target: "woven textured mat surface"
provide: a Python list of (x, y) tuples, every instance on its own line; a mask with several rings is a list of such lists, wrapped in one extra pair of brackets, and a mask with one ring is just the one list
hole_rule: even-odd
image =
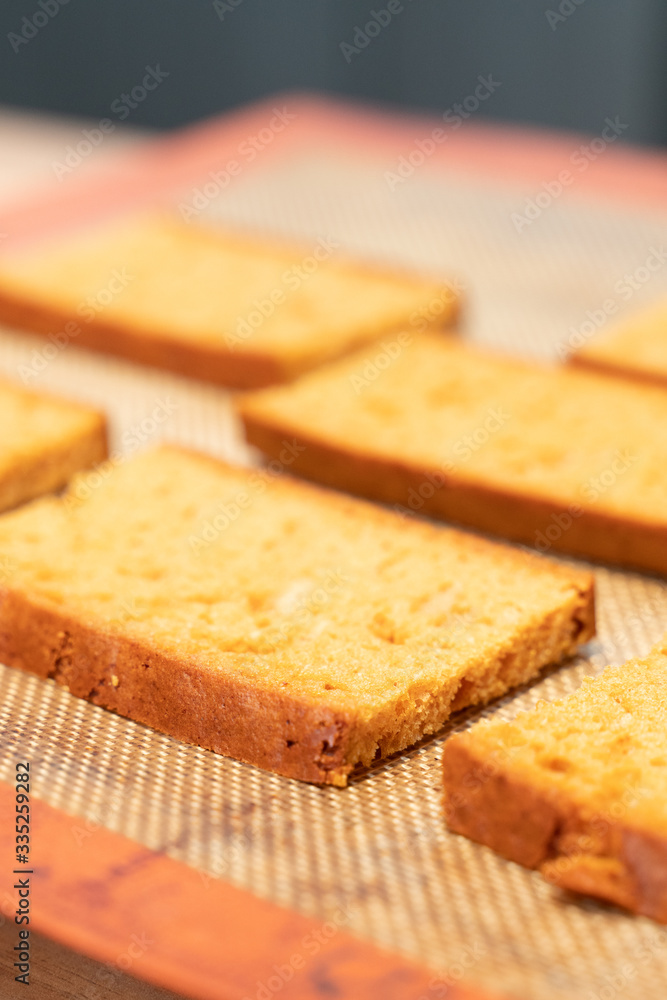
[[(440, 751), (446, 733), (373, 769), (345, 790), (315, 788), (281, 778), (176, 741), (77, 700), (56, 685), (1, 667), (0, 778), (10, 779), (16, 759), (31, 759), (35, 795), (72, 814), (72, 836), (87, 839), (102, 825), (199, 868), (203, 877), (216, 876), (324, 921), (343, 908), (347, 930), (422, 961), (434, 969), (433, 998), (444, 995), (445, 984), (464, 978), (530, 1000), (611, 998), (663, 1000), (667, 989), (667, 932), (651, 922), (559, 894), (538, 877), (445, 830), (441, 817)], [(326, 237), (359, 254), (461, 277), (468, 289), (470, 336), (510, 351), (548, 357), (574, 333), (585, 334), (610, 299), (620, 312), (667, 292), (667, 266), (648, 269), (667, 241), (667, 221), (570, 201), (554, 203), (519, 233), (511, 214), (523, 211), (529, 192), (497, 190), (461, 177), (418, 173), (392, 191), (381, 169), (322, 156), (279, 165), (239, 181), (233, 192), (206, 208), (206, 220), (276, 230), (307, 242)], [(107, 409), (112, 421), (113, 447), (126, 454), (166, 437), (238, 461), (254, 461), (241, 441), (226, 392), (68, 347), (45, 360), (43, 340), (3, 330), (0, 334), (0, 369), (18, 379), (23, 365), (41, 369), (28, 383), (88, 400)], [(548, 674), (533, 686), (484, 710), (455, 718), (456, 728), (494, 711), (510, 716), (542, 697), (555, 698), (575, 689), (584, 674), (646, 651), (667, 629), (667, 588), (659, 580), (598, 568), (599, 637), (580, 659)], [(176, 405), (170, 416), (155, 420), (150, 415), (166, 397)]]

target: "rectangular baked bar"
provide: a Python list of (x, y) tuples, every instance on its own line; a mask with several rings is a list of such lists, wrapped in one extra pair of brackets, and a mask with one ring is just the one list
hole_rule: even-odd
[(602, 331), (582, 345), (569, 356), (570, 364), (611, 375), (629, 378), (667, 388), (667, 302), (662, 300), (633, 314)]
[(446, 741), (443, 757), (446, 819), (450, 828), (529, 868), (538, 868), (551, 883), (572, 891), (596, 896), (665, 923), (667, 920), (667, 648), (663, 641), (646, 658), (607, 668), (598, 678), (586, 678), (578, 692), (552, 704), (543, 702), (512, 722), (486, 721)]
[(6, 380), (0, 380), (0, 510), (6, 510), (42, 494), (58, 490), (77, 472), (103, 460), (107, 454), (106, 421), (104, 415), (85, 405), (46, 394), (27, 390)]
[(393, 505), (402, 513), (430, 514), (535, 546), (542, 552), (557, 550), (665, 574), (667, 563), (667, 392), (565, 367), (551, 368), (473, 349), (455, 339), (423, 333), (394, 355), (373, 347), (302, 378), (293, 385), (242, 396), (239, 407), (249, 442), (274, 458), (285, 436), (296, 438), (302, 447), (292, 467), (295, 472), (317, 481)]
[[(590, 575), (456, 531), (416, 522), (405, 524), (391, 512), (270, 473), (232, 467), (207, 457), (166, 446), (118, 466), (106, 477), (75, 479), (63, 497), (42, 499), (0, 519), (0, 548), (14, 572), (0, 583), (0, 661), (55, 679), (76, 695), (189, 742), (304, 781), (345, 785), (354, 767), (401, 750), (440, 728), (453, 710), (488, 701), (535, 676), (543, 666), (573, 653), (594, 634), (593, 583)], [(285, 442), (285, 462), (295, 451), (293, 442)]]
[(408, 273), (398, 273), (348, 259), (335, 239), (323, 238), (306, 247), (285, 246), (260, 238), (229, 234), (164, 216), (150, 216), (87, 230), (60, 242), (0, 257), (0, 321), (16, 327), (57, 336), (65, 341), (230, 387), (256, 387), (290, 380), (300, 373), (402, 328), (449, 327), (456, 319), (461, 301), (451, 284)]

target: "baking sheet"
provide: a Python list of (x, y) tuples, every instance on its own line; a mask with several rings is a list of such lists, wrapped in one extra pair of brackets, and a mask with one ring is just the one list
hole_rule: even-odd
[[(72, 815), (72, 837), (87, 839), (102, 825), (199, 868), (203, 879), (221, 877), (256, 894), (318, 918), (336, 920), (353, 933), (422, 961), (434, 969), (433, 998), (448, 984), (466, 979), (531, 1000), (622, 996), (662, 1000), (667, 986), (667, 931), (649, 921), (558, 893), (540, 878), (445, 830), (441, 816), (440, 751), (446, 733), (496, 711), (508, 717), (542, 697), (555, 698), (575, 689), (583, 675), (646, 652), (667, 628), (667, 588), (658, 580), (597, 567), (599, 637), (578, 660), (548, 674), (537, 684), (484, 710), (460, 715), (436, 738), (371, 770), (345, 790), (315, 789), (181, 743), (70, 697), (53, 683), (1, 667), (0, 779), (12, 779), (15, 759), (31, 759), (34, 795)], [(503, 189), (456, 174), (419, 171), (393, 189), (385, 175), (387, 167), (325, 153), (269, 164), (208, 201), (198, 220), (282, 233), (314, 247), (320, 237), (336, 240), (344, 251), (464, 280), (468, 302), (467, 334), (472, 340), (528, 356), (550, 358), (574, 335), (587, 336), (611, 299), (617, 316), (667, 292), (667, 266), (648, 267), (667, 244), (667, 218), (576, 200), (554, 200), (529, 226), (516, 225), (534, 191)], [(68, 394), (105, 408), (111, 417), (114, 449), (124, 456), (166, 438), (243, 463), (259, 460), (244, 445), (225, 391), (68, 347), (45, 359), (43, 339), (1, 330), (0, 369), (15, 379), (32, 366), (27, 384)], [(150, 419), (157, 405), (167, 399), (164, 420)], [(176, 206), (192, 200), (192, 188), (175, 195)]]

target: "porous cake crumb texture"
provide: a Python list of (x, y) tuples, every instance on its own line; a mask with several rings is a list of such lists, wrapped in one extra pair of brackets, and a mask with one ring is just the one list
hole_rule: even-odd
[(460, 299), (450, 284), (405, 273), (393, 273), (348, 260), (336, 241), (321, 239), (312, 246), (287, 247), (262, 240), (220, 233), (202, 226), (180, 223), (165, 216), (144, 218), (79, 234), (67, 243), (33, 249), (0, 262), (0, 320), (38, 332), (64, 331), (74, 343), (225, 385), (251, 387), (289, 380), (302, 372), (408, 325), (447, 327), (456, 320)]
[(94, 490), (78, 479), (63, 498), (41, 500), (0, 520), (0, 549), (16, 568), (4, 587), (0, 615), (1, 655), (5, 661), (53, 677), (74, 693), (183, 739), (304, 780), (344, 784), (352, 768), (403, 748), (440, 727), (453, 709), (487, 701), (535, 675), (541, 667), (575, 651), (593, 632), (592, 579), (587, 575), (453, 531), (401, 520), (388, 511), (265, 473), (238, 469), (175, 448), (162, 448), (118, 467)]
[(394, 361), (363, 384), (355, 380), (369, 372), (367, 350), (307, 376), (293, 385), (247, 395), (239, 404), (249, 441), (273, 457), (282, 438), (295, 435), (304, 447), (294, 462), (294, 470), (312, 479), (400, 506), (402, 510), (450, 519), (536, 546), (542, 552), (558, 550), (662, 573), (667, 569), (667, 394), (658, 389), (568, 368), (548, 368), (472, 349), (453, 339), (426, 334), (416, 338)]
[(667, 740), (667, 647), (663, 643), (644, 659), (608, 668), (597, 679), (586, 678), (578, 691), (560, 702), (542, 704), (511, 722), (484, 722), (446, 742), (444, 754), (445, 807), (449, 827), (489, 846), (510, 859), (541, 870), (548, 881), (567, 889), (594, 895), (667, 923)]

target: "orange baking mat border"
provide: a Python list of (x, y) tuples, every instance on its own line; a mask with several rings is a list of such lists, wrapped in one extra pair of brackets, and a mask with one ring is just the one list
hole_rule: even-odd
[[(271, 159), (309, 149), (329, 149), (383, 161), (390, 170), (443, 123), (440, 118), (400, 114), (363, 105), (289, 92), (150, 140), (82, 179), (74, 171), (59, 183), (55, 182), (26, 200), (0, 212), (1, 253), (10, 253), (18, 243), (94, 218), (171, 199), (174, 192), (209, 180), (209, 173), (223, 170), (239, 153), (240, 144), (269, 127), (278, 109), (292, 118), (257, 154), (253, 161), (243, 163), (243, 174), (266, 167)], [(449, 134), (425, 159), (419, 170), (459, 172), (538, 191), (542, 184), (556, 181), (560, 172), (570, 166), (573, 152), (592, 138), (577, 134), (514, 126), (500, 126), (471, 121)], [(595, 156), (586, 170), (577, 174), (576, 184), (563, 190), (563, 198), (580, 197), (626, 202), (637, 207), (667, 208), (667, 153), (628, 145), (608, 146), (603, 154)]]
[[(333, 997), (345, 1000), (434, 1000), (442, 986), (431, 972), (341, 931), (334, 920), (324, 923), (281, 908), (103, 828), (88, 826), (82, 821), (33, 798), (30, 804), (31, 864), (17, 865), (13, 817), (16, 790), (0, 781), (0, 815), (4, 817), (0, 831), (0, 907), (5, 918), (13, 920), (18, 904), (16, 881), (30, 879), (30, 928), (109, 966), (197, 1000), (237, 1000), (280, 993), (284, 1000), (320, 1000)], [(488, 1000), (488, 994), (450, 987), (446, 995), (453, 1000)]]

